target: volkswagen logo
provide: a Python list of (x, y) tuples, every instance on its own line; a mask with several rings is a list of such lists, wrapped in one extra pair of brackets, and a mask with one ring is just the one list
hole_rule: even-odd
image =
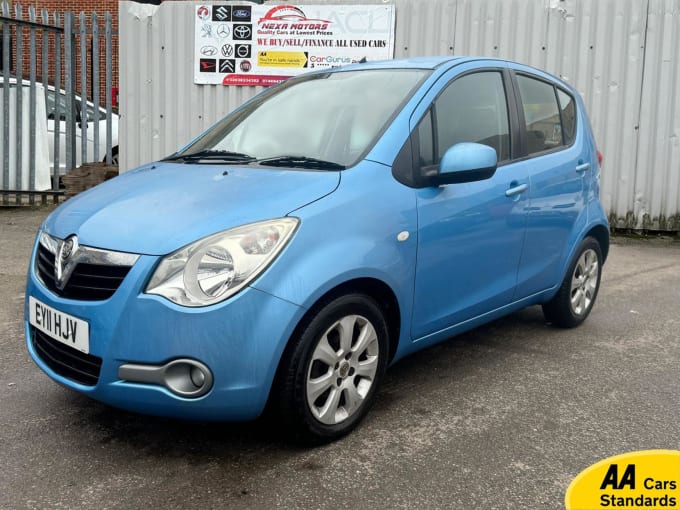
[(217, 36), (221, 38), (225, 38), (229, 36), (230, 34), (230, 30), (228, 25), (226, 24), (221, 24), (217, 26), (216, 32)]
[(232, 45), (230, 44), (224, 44), (221, 48), (221, 52), (224, 57), (230, 57), (234, 54), (234, 49)]
[(236, 25), (234, 28), (234, 34), (235, 38), (240, 39), (249, 39), (251, 35), (251, 29), (249, 26), (245, 25)]
[(201, 54), (209, 57), (213, 56), (217, 54), (217, 48), (213, 46), (203, 46), (200, 51)]

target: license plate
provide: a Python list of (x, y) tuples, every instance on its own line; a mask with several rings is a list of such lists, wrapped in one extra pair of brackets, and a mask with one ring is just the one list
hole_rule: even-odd
[(30, 296), (29, 297), (29, 320), (30, 324), (55, 340), (87, 354), (89, 354), (89, 325), (87, 322), (68, 314), (55, 309)]

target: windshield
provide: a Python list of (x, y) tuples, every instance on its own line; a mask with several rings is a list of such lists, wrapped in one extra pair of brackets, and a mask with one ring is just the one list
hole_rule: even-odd
[[(301, 158), (318, 160), (342, 167), (351, 166), (370, 148), (385, 125), (397, 112), (429, 71), (418, 69), (380, 69), (314, 74), (289, 80), (259, 96), (217, 124), (180, 154), (185, 156), (206, 151), (224, 151), (246, 155), (255, 160), (297, 161)], [(261, 161), (265, 166), (271, 162)]]

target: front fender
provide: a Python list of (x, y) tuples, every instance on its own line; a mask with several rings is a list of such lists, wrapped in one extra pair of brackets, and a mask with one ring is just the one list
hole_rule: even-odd
[(358, 167), (343, 172), (340, 184), (335, 192), (292, 213), (300, 219), (300, 226), (290, 243), (274, 263), (252, 286), (307, 309), (311, 307), (325, 294), (339, 285), (358, 278), (372, 278), (380, 280), (390, 287), (396, 296), (402, 316), (402, 336), (409, 331), (417, 245), (417, 222), (416, 199), (413, 190), (395, 181), (388, 166), (364, 160)]

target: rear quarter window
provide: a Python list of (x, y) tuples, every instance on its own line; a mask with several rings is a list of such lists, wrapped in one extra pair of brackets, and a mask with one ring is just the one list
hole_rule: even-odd
[(565, 92), (557, 88), (557, 93), (559, 102), (562, 121), (562, 131), (565, 145), (570, 145), (574, 141), (576, 133), (576, 107), (574, 98)]

